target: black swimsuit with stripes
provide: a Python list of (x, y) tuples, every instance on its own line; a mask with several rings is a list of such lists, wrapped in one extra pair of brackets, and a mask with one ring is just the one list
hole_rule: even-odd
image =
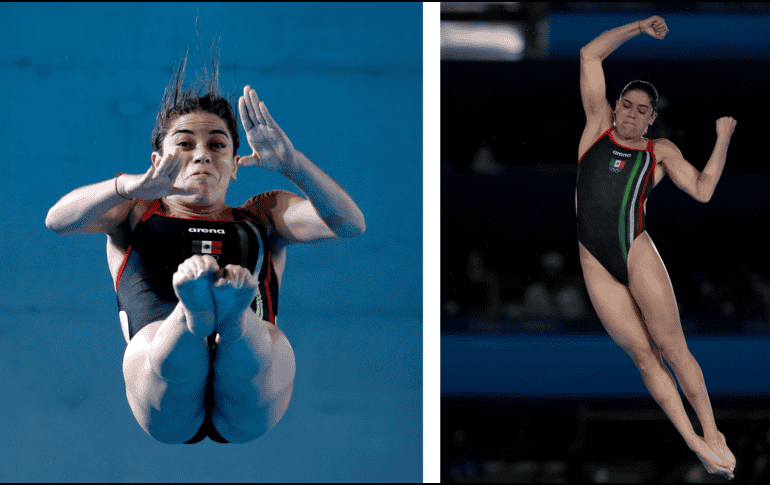
[(643, 150), (624, 147), (615, 142), (611, 128), (604, 132), (579, 161), (577, 180), (577, 238), (591, 254), (620, 282), (629, 286), (627, 265), (628, 253), (633, 242), (645, 229), (644, 204), (653, 187), (656, 161), (653, 151), (653, 141), (649, 140), (647, 148)]
[(233, 264), (248, 268), (252, 273), (259, 269), (259, 293), (250, 307), (263, 319), (275, 324), (278, 301), (278, 283), (265, 228), (246, 209), (232, 208), (236, 222), (202, 219), (184, 219), (168, 216), (159, 212), (161, 201), (155, 200), (147, 210), (131, 235), (130, 245), (118, 274), (116, 286), (119, 311), (124, 311), (128, 314), (129, 338), (133, 338), (140, 329), (154, 321), (163, 320), (171, 314), (178, 303), (172, 284), (172, 278), (181, 263), (196, 254), (209, 255), (217, 259), (220, 268)]
[[(180, 264), (195, 254), (209, 255), (217, 259), (220, 268), (233, 264), (248, 268), (253, 275), (258, 270), (259, 290), (250, 308), (261, 318), (276, 324), (278, 300), (278, 282), (266, 228), (248, 211), (239, 207), (232, 209), (235, 222), (204, 219), (185, 219), (168, 216), (159, 212), (161, 201), (156, 199), (144, 214), (130, 238), (130, 244), (119, 272), (116, 284), (118, 308), (128, 314), (129, 338), (133, 338), (140, 329), (153, 322), (166, 319), (179, 303), (172, 285), (172, 279)], [(210, 420), (213, 407), (213, 370), (210, 368), (204, 401), (206, 416), (198, 433), (187, 444), (199, 442), (208, 436), (216, 442), (228, 443), (216, 430)], [(215, 358), (217, 347), (214, 334), (208, 338), (211, 364)]]

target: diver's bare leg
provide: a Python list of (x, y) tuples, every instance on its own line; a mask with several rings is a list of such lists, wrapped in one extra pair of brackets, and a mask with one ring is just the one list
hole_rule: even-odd
[(271, 323), (261, 320), (249, 307), (257, 289), (257, 282), (247, 269), (237, 266), (228, 266), (225, 278), (216, 282), (213, 289), (217, 310), (217, 332), (220, 337), (216, 357), (213, 364), (215, 407), (212, 413), (212, 421), (218, 432), (227, 440), (234, 443), (244, 443), (257, 438), (277, 424), (288, 407), (293, 387), (295, 368), (294, 352), (284, 334)]
[[(207, 324), (213, 331), (215, 319), (211, 286), (214, 259), (206, 260), (197, 255), (183, 262), (174, 276), (174, 286), (180, 301), (172, 313), (164, 320), (154, 322), (142, 328), (129, 343), (124, 358), (123, 368), (128, 400), (137, 421), (146, 432), (159, 441), (166, 443), (182, 443), (193, 437), (200, 427), (205, 416), (203, 401), (209, 368), (209, 351), (205, 338), (191, 333), (190, 327), (204, 333)], [(210, 301), (207, 308), (205, 302), (206, 287)]]
[(663, 410), (690, 447), (693, 448), (693, 441), (698, 438), (687, 415), (674, 378), (663, 363), (658, 349), (648, 334), (645, 323), (628, 288), (619, 282), (580, 244), (581, 262), (589, 297), (605, 329), (613, 340), (629, 355), (639, 371), (646, 387), (653, 398)]
[(670, 365), (686, 397), (695, 410), (703, 428), (705, 441), (728, 467), (731, 471), (735, 465), (735, 457), (727, 447), (722, 434), (718, 432), (701, 368), (688, 349), (682, 329), (677, 305), (673, 289), (666, 268), (651, 239), (645, 230), (633, 243), (628, 255), (629, 279), (629, 289), (642, 314), (648, 332), (666, 360)]
[(727, 464), (710, 450), (703, 439), (696, 434), (688, 417), (674, 379), (662, 361), (659, 349), (649, 334), (645, 321), (628, 287), (619, 282), (579, 243), (579, 248), (584, 276), (590, 299), (604, 327), (612, 338), (623, 350), (627, 352), (638, 369), (646, 387), (654, 399), (669, 418), (685, 441), (690, 449), (696, 452), (709, 473), (730, 474)]

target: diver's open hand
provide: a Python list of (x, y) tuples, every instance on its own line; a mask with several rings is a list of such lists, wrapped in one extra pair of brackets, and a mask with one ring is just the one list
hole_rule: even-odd
[(239, 165), (244, 166), (255, 165), (273, 171), (284, 171), (289, 169), (294, 162), (294, 147), (283, 130), (278, 126), (269, 113), (264, 102), (260, 102), (255, 91), (248, 84), (244, 88), (244, 95), (239, 98), (239, 110), (242, 124), (246, 133), (248, 142), (253, 151), (252, 155), (240, 158)]
[(181, 152), (178, 148), (173, 152), (168, 152), (162, 156), (155, 151), (152, 158), (153, 163), (144, 175), (134, 175), (126, 174), (119, 177), (120, 192), (131, 198), (137, 197), (148, 200), (152, 200), (174, 195), (189, 195), (197, 193), (194, 188), (186, 188), (174, 186), (176, 179), (183, 167)]

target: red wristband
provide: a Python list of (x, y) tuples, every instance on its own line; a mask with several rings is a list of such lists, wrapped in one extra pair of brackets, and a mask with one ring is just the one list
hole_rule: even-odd
[(133, 200), (131, 199), (126, 197), (119, 193), (117, 186), (117, 180), (119, 176), (125, 174), (122, 172), (116, 174), (115, 183), (115, 190), (117, 194), (118, 195), (123, 198), (127, 200)]

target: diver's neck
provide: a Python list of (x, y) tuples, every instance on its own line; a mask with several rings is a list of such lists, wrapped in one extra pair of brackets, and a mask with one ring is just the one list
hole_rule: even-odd
[(186, 218), (191, 217), (202, 217), (216, 219), (221, 218), (220, 216), (230, 208), (225, 205), (224, 201), (217, 201), (209, 203), (198, 201), (187, 201), (176, 196), (162, 198), (162, 203), (167, 214), (174, 217)]
[(622, 135), (614, 125), (612, 132), (613, 138), (618, 144), (626, 146), (630, 148), (634, 146), (647, 145), (648, 141), (644, 136), (640, 135), (635, 137), (627, 138)]

